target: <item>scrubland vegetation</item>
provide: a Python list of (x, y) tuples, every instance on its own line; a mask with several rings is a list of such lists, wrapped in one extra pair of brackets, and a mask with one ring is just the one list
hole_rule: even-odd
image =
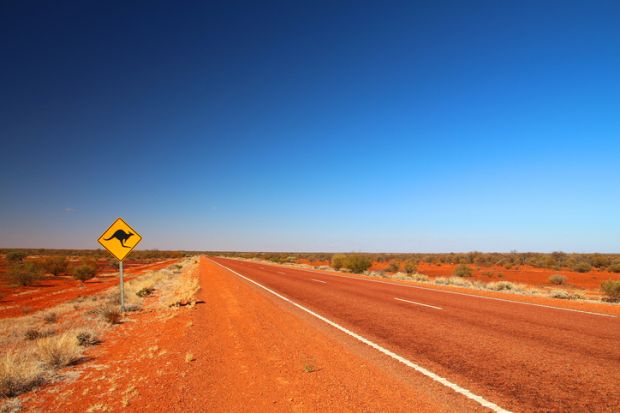
[[(119, 291), (117, 286), (99, 294), (79, 298), (34, 314), (0, 320), (0, 393), (0, 398), (10, 398), (58, 377), (62, 368), (83, 362), (85, 349), (98, 344), (103, 340), (105, 331), (123, 322), (124, 316), (119, 309)], [(199, 289), (195, 259), (188, 258), (178, 265), (173, 265), (161, 270), (148, 272), (127, 282), (125, 288), (127, 311), (141, 311), (145, 306), (158, 311), (172, 311), (180, 306), (195, 304), (195, 295)], [(77, 267), (79, 273), (86, 270), (81, 269), (84, 263)], [(0, 399), (0, 412), (3, 406)]]

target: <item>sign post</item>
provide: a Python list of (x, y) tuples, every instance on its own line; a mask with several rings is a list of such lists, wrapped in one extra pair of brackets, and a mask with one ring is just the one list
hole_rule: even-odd
[(125, 312), (124, 297), (124, 276), (123, 261), (126, 257), (137, 245), (141, 241), (142, 237), (122, 219), (119, 218), (99, 237), (98, 242), (115, 257), (119, 260), (120, 290), (120, 301), (121, 311)]

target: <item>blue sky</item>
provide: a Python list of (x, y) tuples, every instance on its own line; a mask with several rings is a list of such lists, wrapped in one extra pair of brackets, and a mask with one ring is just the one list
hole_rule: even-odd
[(1, 4), (0, 129), (2, 152), (0, 167), (0, 247), (44, 247), (97, 248), (96, 238), (120, 215), (145, 236), (141, 247), (167, 249), (326, 251), (585, 251), (619, 252), (620, 154), (620, 5), (617, 1), (325, 2), (82, 2), (9, 2)]

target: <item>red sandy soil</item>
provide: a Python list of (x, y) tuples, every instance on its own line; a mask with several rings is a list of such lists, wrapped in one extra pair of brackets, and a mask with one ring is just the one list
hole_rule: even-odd
[[(15, 288), (0, 284), (0, 318), (14, 317), (51, 307), (78, 297), (92, 295), (118, 284), (118, 275), (113, 268), (102, 267), (96, 277), (86, 282), (82, 286), (80, 282), (68, 276), (47, 276), (32, 286)], [(125, 272), (128, 280), (149, 270), (160, 269), (179, 261), (175, 259), (146, 264), (131, 262), (127, 263)], [(5, 278), (0, 272), (0, 280)], [(5, 267), (1, 265), (3, 272)]]
[[(278, 299), (267, 294), (203, 257), (200, 262), (201, 304), (173, 312), (174, 317), (161, 317), (161, 313), (147, 312), (131, 315), (127, 322), (114, 328), (102, 344), (89, 351), (89, 361), (72, 368), (74, 378), (47, 386), (21, 398), (26, 410), (54, 412), (117, 411), (154, 412), (371, 412), (457, 412), (482, 411), (477, 405), (432, 382), (412, 374), (409, 370), (330, 328)], [(187, 361), (189, 352), (193, 355), (192, 361)]]

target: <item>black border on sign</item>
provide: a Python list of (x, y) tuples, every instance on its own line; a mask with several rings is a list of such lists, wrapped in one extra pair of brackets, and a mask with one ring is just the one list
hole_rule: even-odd
[[(124, 220), (120, 217), (118, 217), (100, 236), (97, 240), (99, 244), (115, 258), (120, 261), (124, 261), (124, 260), (142, 240), (142, 236), (134, 229)], [(128, 227), (132, 232), (140, 237), (140, 241), (133, 246), (123, 257), (122, 259), (118, 259), (101, 241), (101, 239), (119, 220)]]

